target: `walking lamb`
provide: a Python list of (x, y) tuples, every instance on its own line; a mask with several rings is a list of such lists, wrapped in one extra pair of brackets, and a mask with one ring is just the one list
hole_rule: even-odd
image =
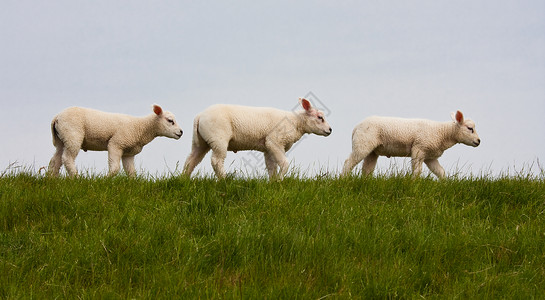
[(464, 119), (462, 112), (458, 111), (451, 115), (454, 122), (438, 122), (427, 120), (384, 117), (373, 116), (364, 120), (354, 128), (352, 136), (352, 152), (344, 164), (342, 174), (345, 175), (351, 172), (355, 165), (363, 160), (363, 173), (367, 175), (373, 172), (379, 156), (411, 157), (413, 176), (420, 176), (423, 161), (433, 173), (440, 178), (445, 178), (445, 172), (438, 160), (445, 150), (459, 143), (475, 147), (479, 146), (480, 140), (475, 129), (475, 124), (472, 120)]
[(270, 178), (282, 179), (288, 170), (289, 163), (285, 154), (305, 133), (311, 133), (323, 136), (330, 136), (332, 129), (325, 119), (323, 112), (315, 109), (307, 99), (299, 98), (300, 103), (304, 110), (297, 112), (279, 110), (274, 108), (218, 104), (209, 107), (195, 117), (193, 130), (192, 149), (184, 165), (184, 174), (189, 176), (211, 148), (212, 152), (211, 162), (216, 175), (219, 179), (225, 177), (224, 162), (227, 151), (257, 150), (264, 153), (266, 167)]
[(70, 176), (77, 176), (75, 159), (80, 149), (96, 151), (108, 151), (109, 176), (117, 174), (120, 168), (120, 159), (126, 173), (131, 176), (135, 176), (134, 156), (142, 151), (143, 147), (158, 136), (163, 136), (178, 139), (183, 135), (182, 129), (178, 125), (172, 113), (165, 111), (158, 105), (153, 105), (153, 113), (144, 117), (137, 117), (121, 114), (104, 112), (87, 108), (75, 107), (67, 108), (54, 117), (51, 123), (53, 141), (56, 151), (49, 163), (48, 173), (54, 176), (58, 175), (60, 168), (63, 164)]

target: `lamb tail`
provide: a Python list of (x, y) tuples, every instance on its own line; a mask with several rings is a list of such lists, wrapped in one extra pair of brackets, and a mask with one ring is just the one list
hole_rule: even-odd
[(60, 139), (59, 134), (56, 127), (58, 122), (58, 120), (56, 117), (52, 120), (51, 124), (52, 140), (54, 146), (58, 146), (62, 141)]

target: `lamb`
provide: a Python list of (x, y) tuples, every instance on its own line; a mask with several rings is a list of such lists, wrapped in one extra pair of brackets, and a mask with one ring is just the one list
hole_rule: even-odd
[(227, 151), (257, 150), (264, 153), (266, 168), (271, 179), (282, 179), (287, 172), (289, 164), (285, 153), (306, 133), (311, 133), (323, 136), (329, 136), (333, 130), (325, 119), (323, 112), (315, 109), (307, 99), (299, 98), (300, 103), (304, 110), (296, 112), (279, 110), (274, 108), (264, 107), (253, 107), (234, 105), (217, 104), (209, 107), (195, 117), (193, 130), (192, 149), (184, 165), (183, 174), (190, 176), (194, 169), (202, 160), (208, 151), (212, 150), (211, 162), (217, 178), (225, 178), (224, 162)]
[(394, 118), (373, 116), (364, 120), (354, 128), (352, 136), (352, 152), (344, 164), (342, 174), (347, 175), (363, 159), (363, 171), (367, 176), (373, 172), (379, 156), (411, 157), (413, 177), (420, 176), (423, 161), (438, 178), (445, 178), (445, 172), (438, 160), (445, 150), (459, 143), (475, 147), (479, 146), (481, 141), (475, 129), (475, 123), (471, 120), (465, 119), (461, 111), (450, 114), (454, 122), (438, 122), (427, 120)]
[(144, 117), (137, 117), (121, 114), (104, 112), (88, 108), (76, 107), (67, 108), (55, 116), (51, 123), (53, 141), (56, 151), (49, 163), (48, 174), (54, 176), (59, 174), (60, 167), (64, 164), (69, 176), (77, 176), (77, 170), (75, 164), (75, 159), (80, 149), (96, 151), (108, 151), (109, 176), (117, 174), (120, 168), (121, 159), (126, 175), (135, 176), (134, 156), (142, 151), (143, 147), (158, 136), (163, 136), (178, 139), (182, 136), (183, 132), (176, 122), (174, 116), (171, 112), (165, 111), (158, 105), (153, 105), (153, 113)]

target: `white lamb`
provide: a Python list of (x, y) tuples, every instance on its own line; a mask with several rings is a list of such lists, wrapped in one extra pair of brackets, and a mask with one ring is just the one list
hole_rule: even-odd
[(202, 160), (208, 151), (212, 149), (211, 162), (217, 178), (225, 178), (224, 162), (227, 151), (257, 150), (264, 153), (266, 167), (270, 178), (282, 179), (288, 170), (289, 163), (286, 157), (286, 151), (306, 133), (312, 133), (323, 136), (331, 135), (332, 129), (325, 119), (323, 112), (313, 108), (308, 100), (299, 98), (300, 103), (304, 110), (296, 112), (279, 110), (274, 108), (217, 104), (209, 107), (195, 117), (193, 131), (192, 150), (185, 163), (183, 173), (188, 176), (192, 173), (194, 169)]
[(454, 122), (438, 122), (427, 120), (384, 117), (373, 116), (364, 120), (354, 128), (352, 136), (352, 152), (344, 164), (342, 174), (345, 175), (351, 172), (355, 165), (363, 160), (363, 173), (367, 175), (372, 173), (374, 169), (379, 156), (411, 157), (413, 176), (420, 176), (423, 161), (433, 173), (440, 178), (445, 178), (444, 168), (439, 164), (438, 159), (443, 153), (447, 149), (458, 143), (462, 143), (474, 147), (479, 146), (480, 140), (475, 129), (475, 123), (468, 119), (464, 120), (462, 112), (458, 111), (451, 115)]
[(142, 151), (142, 148), (156, 137), (161, 136), (178, 139), (183, 135), (182, 129), (178, 125), (172, 113), (165, 111), (159, 105), (153, 105), (153, 113), (144, 117), (137, 117), (121, 114), (104, 112), (87, 108), (75, 107), (67, 108), (54, 117), (51, 123), (53, 141), (56, 151), (49, 164), (48, 174), (57, 176), (63, 163), (70, 177), (78, 174), (75, 164), (75, 159), (80, 149), (98, 151), (108, 151), (109, 176), (117, 174), (120, 168), (120, 160), (122, 160), (125, 172), (132, 177), (135, 173), (134, 156)]

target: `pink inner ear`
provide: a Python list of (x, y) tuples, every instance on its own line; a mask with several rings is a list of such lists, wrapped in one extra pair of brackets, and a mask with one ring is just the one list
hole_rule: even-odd
[(161, 115), (162, 113), (162, 108), (160, 106), (156, 105), (154, 105), (153, 108), (154, 113), (157, 115)]
[(301, 100), (302, 106), (306, 111), (309, 111), (311, 109), (311, 105), (309, 101), (307, 99), (303, 99)]
[(458, 123), (462, 123), (464, 119), (463, 116), (462, 112), (458, 111), (457, 111), (455, 116), (456, 120)]

